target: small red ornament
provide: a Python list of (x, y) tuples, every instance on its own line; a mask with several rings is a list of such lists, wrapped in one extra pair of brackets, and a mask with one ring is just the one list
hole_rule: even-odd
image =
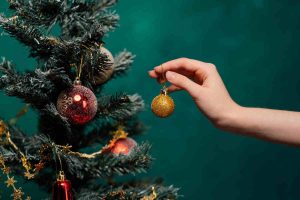
[(57, 109), (61, 115), (68, 118), (72, 123), (77, 124), (84, 124), (93, 119), (96, 114), (97, 110), (97, 101), (96, 97), (92, 91), (89, 88), (82, 86), (80, 81), (75, 81), (73, 87), (67, 89), (61, 92), (58, 98), (57, 105)]
[(111, 148), (110, 150), (113, 154), (118, 155), (122, 154), (125, 155), (129, 155), (132, 151), (135, 146), (137, 146), (137, 145), (136, 141), (131, 138), (127, 137), (129, 138), (122, 138), (117, 140)]
[(71, 183), (70, 181), (65, 179), (65, 176), (63, 171), (60, 171), (56, 181), (53, 186), (52, 196), (52, 200), (73, 200), (72, 192), (71, 190), (72, 188)]

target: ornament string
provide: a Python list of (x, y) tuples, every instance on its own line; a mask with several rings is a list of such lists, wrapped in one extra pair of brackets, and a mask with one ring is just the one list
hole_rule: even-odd
[(83, 66), (83, 56), (81, 56), (79, 69), (77, 66), (77, 75), (76, 80), (80, 80)]
[(58, 150), (59, 145), (56, 145), (53, 141), (51, 144), (54, 150), (54, 158), (56, 170), (56, 174), (58, 174), (57, 171), (58, 171), (57, 166), (57, 158), (59, 162), (60, 171), (63, 171), (62, 166), (62, 162), (61, 158), (59, 154), (59, 148)]
[[(51, 144), (54, 149), (54, 157), (56, 172), (57, 176), (57, 180), (61, 181), (65, 179), (64, 170), (63, 172), (62, 161), (59, 153), (58, 144), (57, 146), (54, 142)], [(58, 168), (57, 165), (57, 160), (58, 158), (60, 170), (56, 169)]]
[(163, 94), (167, 95), (167, 88), (166, 83), (167, 81), (164, 69), (163, 64), (161, 64), (162, 74), (162, 79), (160, 81), (162, 86), (162, 90), (161, 91)]
[(62, 162), (59, 154), (57, 154), (58, 156), (58, 158), (60, 166), (60, 170), (62, 171)]

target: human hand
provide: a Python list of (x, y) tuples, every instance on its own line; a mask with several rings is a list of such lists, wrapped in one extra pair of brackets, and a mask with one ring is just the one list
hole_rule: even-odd
[(300, 146), (300, 127), (299, 123), (300, 117), (300, 112), (294, 112), (290, 111), (256, 108), (242, 107), (235, 103), (230, 96), (216, 68), (213, 64), (205, 63), (200, 61), (184, 58), (182, 58), (167, 62), (160, 66), (154, 68), (154, 70), (149, 71), (149, 76), (156, 79), (161, 82), (165, 77), (172, 85), (168, 88), (170, 92), (181, 90), (187, 91), (194, 100), (197, 106), (213, 123), (217, 127), (227, 131), (253, 136), (261, 139), (289, 144)]
[(188, 92), (193, 99), (199, 109), (218, 127), (223, 128), (227, 122), (229, 118), (236, 114), (240, 107), (233, 101), (228, 92), (216, 68), (213, 64), (203, 62), (191, 59), (184, 58), (180, 58), (172, 61), (167, 62), (161, 65), (154, 68), (154, 70), (149, 71), (149, 76), (156, 79), (160, 82), (162, 81), (164, 76), (172, 85), (168, 88), (168, 92), (172, 92), (180, 90), (184, 90)]

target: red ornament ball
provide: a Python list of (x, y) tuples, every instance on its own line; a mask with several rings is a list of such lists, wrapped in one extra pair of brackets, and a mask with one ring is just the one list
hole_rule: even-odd
[(80, 82), (78, 82), (73, 85), (73, 87), (67, 89), (61, 92), (58, 98), (57, 103), (57, 109), (61, 115), (69, 119), (71, 123), (76, 124), (80, 124), (78, 125), (84, 124), (93, 119), (96, 114), (97, 110), (97, 101), (96, 97), (92, 91), (88, 88), (81, 85), (80, 86)]
[(111, 149), (111, 152), (116, 155), (121, 155), (119, 154), (128, 155), (132, 152), (133, 148), (137, 146), (137, 145), (136, 141), (131, 138), (123, 138), (118, 140), (117, 140)]

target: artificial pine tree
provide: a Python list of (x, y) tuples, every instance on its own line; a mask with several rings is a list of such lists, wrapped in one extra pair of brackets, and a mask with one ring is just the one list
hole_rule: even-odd
[[(125, 74), (132, 63), (134, 57), (132, 53), (124, 51), (113, 57), (108, 50), (104, 48), (103, 37), (110, 31), (117, 27), (119, 17), (115, 12), (110, 10), (117, 0), (9, 0), (9, 7), (14, 15), (8, 17), (0, 14), (0, 26), (9, 34), (30, 48), (30, 56), (37, 60), (37, 65), (33, 71), (19, 73), (11, 62), (4, 59), (0, 66), (0, 87), (8, 95), (22, 99), (27, 105), (17, 116), (13, 121), (0, 121), (0, 167), (5, 175), (4, 182), (13, 189), (13, 199), (25, 199), (27, 193), (17, 186), (13, 175), (20, 175), (27, 179), (38, 183), (40, 187), (53, 195), (52, 199), (124, 199), (128, 200), (147, 199), (174, 199), (178, 198), (177, 189), (170, 186), (164, 186), (160, 179), (146, 179), (139, 180), (131, 179), (119, 180), (118, 176), (143, 172), (149, 168), (152, 158), (149, 154), (150, 146), (147, 142), (139, 145), (132, 139), (126, 136), (133, 137), (141, 133), (145, 128), (135, 115), (143, 109), (144, 103), (140, 96), (136, 94), (130, 95), (122, 93), (107, 95), (103, 94), (103, 88), (107, 82)], [(26, 112), (29, 107), (39, 114), (38, 132), (28, 137), (16, 124), (17, 119)], [(84, 149), (96, 144), (100, 147), (93, 153), (84, 153)], [(52, 34), (52, 30), (57, 27), (61, 30), (59, 35)], [(63, 191), (64, 197), (60, 196)]]

